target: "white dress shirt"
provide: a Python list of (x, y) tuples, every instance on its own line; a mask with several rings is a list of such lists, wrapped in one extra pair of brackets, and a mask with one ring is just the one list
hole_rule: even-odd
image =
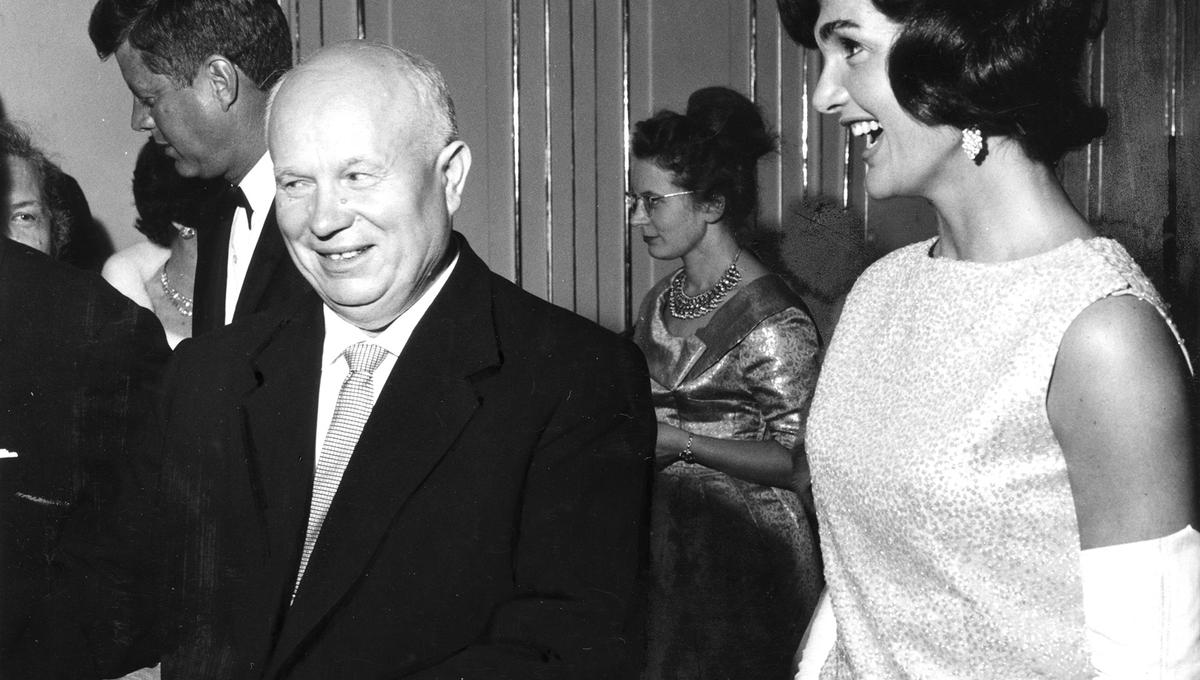
[(357, 342), (366, 341), (382, 346), (388, 354), (372, 375), (372, 389), (371, 402), (373, 406), (414, 329), (444, 285), (457, 263), (459, 255), (455, 255), (449, 266), (437, 276), (425, 292), (404, 312), (384, 330), (374, 337), (340, 317), (327, 306), (323, 307), (325, 330), (321, 363), (322, 370), (319, 387), (314, 466), (320, 457), (323, 443), (330, 426), (341, 386), (349, 374), (349, 365), (343, 357), (344, 350)]
[(235, 211), (231, 227), (228, 251), (224, 323), (228, 324), (232, 322), (238, 299), (244, 283), (251, 260), (275, 196), (276, 189), (273, 171), (273, 164), (269, 154), (264, 154), (238, 184), (247, 198), (253, 214), (248, 221), (245, 209), (239, 206)]

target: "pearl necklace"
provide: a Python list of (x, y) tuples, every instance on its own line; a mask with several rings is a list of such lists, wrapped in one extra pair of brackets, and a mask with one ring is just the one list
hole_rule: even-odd
[(673, 317), (685, 320), (699, 318), (708, 314), (717, 308), (725, 296), (739, 284), (742, 275), (736, 264), (741, 252), (740, 248), (728, 268), (711, 288), (692, 297), (685, 293), (686, 273), (683, 267), (673, 277), (669, 285), (668, 310)]
[(180, 314), (185, 317), (191, 317), (193, 313), (193, 298), (186, 296), (171, 286), (167, 272), (165, 263), (159, 275), (159, 281), (163, 292), (168, 298)]

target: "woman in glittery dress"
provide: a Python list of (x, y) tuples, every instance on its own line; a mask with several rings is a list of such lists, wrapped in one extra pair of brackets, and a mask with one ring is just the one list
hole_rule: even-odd
[(647, 358), (658, 420), (657, 456), (659, 463), (652, 506), (647, 680), (758, 679), (786, 678), (804, 623), (796, 618), (813, 607), (820, 587), (815, 539), (803, 506), (791, 488), (794, 456), (802, 455), (805, 419), (818, 368), (819, 334), (801, 299), (739, 242), (757, 207), (756, 161), (774, 147), (758, 109), (740, 94), (725, 88), (706, 88), (691, 95), (686, 114), (665, 111), (635, 125), (629, 222), (640, 231), (652, 258), (682, 261), (683, 266), (657, 284), (645, 297), (634, 335)]
[(801, 661), (801, 676), (828, 678), (1200, 678), (1200, 553), (1189, 408), (1189, 363), (1157, 292), (1119, 243), (1098, 236), (1067, 198), (1053, 169), (1065, 152), (1103, 134), (1107, 118), (1084, 100), (1078, 74), (1087, 44), (1103, 25), (1103, 9), (1085, 0), (966, 2), (962, 0), (779, 0), (783, 22), (796, 40), (821, 49), (825, 60), (813, 103), (861, 138), (870, 197), (921, 196), (940, 214), (938, 237), (894, 251), (871, 266), (849, 295), (827, 354), (811, 410), (807, 446), (828, 586)]

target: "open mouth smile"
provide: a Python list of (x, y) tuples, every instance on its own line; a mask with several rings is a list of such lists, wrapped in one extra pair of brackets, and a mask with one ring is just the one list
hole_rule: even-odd
[(847, 126), (853, 137), (866, 137), (866, 147), (868, 150), (874, 147), (883, 133), (883, 129), (879, 124), (877, 120), (860, 120), (848, 124)]

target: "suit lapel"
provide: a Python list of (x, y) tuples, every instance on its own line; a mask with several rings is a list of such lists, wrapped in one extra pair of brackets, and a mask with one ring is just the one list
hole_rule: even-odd
[(475, 382), (483, 370), (500, 363), (491, 313), (489, 271), (460, 238), (460, 258), (454, 272), (413, 333), (386, 382), (339, 485), (296, 598), (286, 618), (270, 671), (283, 663), (364, 573), (398, 512), (444, 456), (480, 404)]
[(226, 192), (216, 199), (219, 203), (214, 221), (209, 228), (197, 230), (197, 255), (194, 285), (194, 310), (192, 336), (203, 335), (224, 325), (225, 285), (227, 277), (228, 246), (234, 207)]
[(315, 422), (323, 332), (320, 301), (311, 295), (296, 314), (285, 321), (251, 357), (251, 371), (254, 384), (241, 402), (247, 472), (266, 540), (266, 567), (256, 574), (257, 583), (247, 590), (252, 601), (237, 604), (247, 613), (233, 622), (246, 633), (238, 639), (272, 639), (280, 625), (299, 560), (310, 500), (314, 454)]

